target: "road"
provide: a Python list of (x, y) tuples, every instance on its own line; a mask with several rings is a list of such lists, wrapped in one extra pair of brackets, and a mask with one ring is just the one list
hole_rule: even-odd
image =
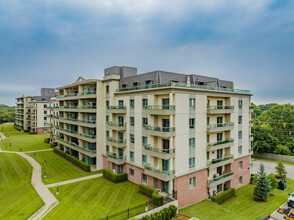
[[(275, 173), (275, 167), (277, 163), (268, 161), (257, 160), (259, 161), (253, 161), (253, 167), (251, 168), (251, 172), (254, 173), (256, 173), (259, 168), (260, 164), (263, 163), (265, 168), (266, 174)], [(287, 177), (294, 179), (294, 166), (286, 164), (283, 165), (285, 166), (287, 173)]]

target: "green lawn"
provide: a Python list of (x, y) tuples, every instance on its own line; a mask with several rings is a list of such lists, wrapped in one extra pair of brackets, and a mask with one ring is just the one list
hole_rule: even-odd
[[(44, 173), (44, 168), (46, 173), (46, 178), (43, 177), (43, 180), (44, 184), (48, 184), (67, 180), (91, 175), (98, 173), (100, 171), (94, 172), (86, 172), (70, 163), (70, 162), (51, 151), (44, 151), (40, 152), (36, 152), (36, 156), (34, 158), (34, 153), (26, 153), (35, 159), (42, 167), (42, 173)], [(44, 165), (44, 161), (46, 158), (46, 165)]]
[[(253, 159), (253, 161), (263, 160), (266, 161), (273, 162), (277, 163), (278, 161), (279, 160), (268, 159), (255, 157), (251, 159)], [(288, 162), (282, 161), (283, 164), (293, 165), (294, 167), (294, 163), (292, 162)]]
[[(113, 184), (101, 177), (98, 178), (60, 186), (60, 194), (55, 197), (61, 202), (43, 219), (59, 219), (63, 215), (62, 219), (99, 219), (122, 211), (135, 206), (146, 203), (147, 199), (137, 193), (139, 189), (137, 185), (130, 182), (125, 182), (117, 184)], [(52, 193), (56, 194), (56, 187), (50, 188)], [(114, 218), (119, 220), (118, 217)]]
[(9, 135), (7, 136), (13, 135), (17, 135), (24, 134), (24, 132), (19, 131), (15, 129), (13, 124), (0, 124), (0, 132)]
[[(2, 150), (9, 151), (20, 151), (20, 148), (22, 148), (22, 151), (30, 151), (46, 149), (50, 149), (50, 147), (48, 143), (44, 143), (44, 138), (46, 138), (50, 136), (46, 134), (39, 134), (31, 135), (27, 133), (21, 132), (15, 130), (15, 132), (7, 132), (8, 136), (4, 140), (0, 141), (0, 146)], [(4, 127), (4, 131), (6, 130)]]
[(286, 191), (277, 190), (277, 189), (273, 191), (274, 196), (269, 197), (268, 202), (262, 203), (254, 202), (252, 194), (254, 187), (253, 185), (247, 185), (237, 190), (236, 191), (237, 198), (233, 199), (222, 206), (219, 206), (207, 200), (186, 208), (180, 210), (180, 213), (184, 215), (197, 218), (201, 220), (203, 219), (207, 220), (222, 219), (222, 220), (241, 219), (258, 219), (269, 214), (273, 212), (286, 201), (288, 197), (288, 193), (292, 193), (294, 189), (294, 180), (288, 179), (287, 178), (288, 188)]
[(0, 219), (26, 219), (44, 205), (43, 201), (39, 196), (31, 184), (32, 167), (25, 159), (20, 156), (16, 154), (8, 153), (0, 153), (0, 215)]

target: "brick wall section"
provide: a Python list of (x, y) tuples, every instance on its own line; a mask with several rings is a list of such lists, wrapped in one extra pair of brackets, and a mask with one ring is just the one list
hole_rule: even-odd
[(102, 158), (103, 156), (103, 169), (108, 169), (108, 161), (107, 157), (103, 155)]
[(50, 127), (48, 128), (37, 128), (37, 132), (36, 130), (37, 134), (43, 134), (45, 129), (47, 129), (47, 132), (51, 132), (51, 128)]
[[(203, 169), (205, 170), (198, 171), (194, 173), (177, 178), (174, 181), (174, 188), (177, 192), (177, 197), (179, 208), (183, 208), (199, 202), (208, 198), (207, 187), (207, 179), (208, 173), (207, 169)], [(190, 189), (189, 183), (189, 179), (193, 177), (196, 177), (196, 187)]]
[[(230, 187), (237, 189), (241, 187), (250, 183), (250, 164), (251, 156), (247, 156), (239, 159), (236, 159), (231, 165), (231, 170), (234, 171), (234, 179), (232, 179), (230, 183)], [(242, 161), (243, 161), (243, 169), (241, 170), (239, 170), (239, 162)], [(242, 184), (239, 184), (239, 177), (242, 176), (243, 182)]]
[[(133, 165), (126, 163), (125, 166), (126, 172), (128, 175), (128, 177), (129, 181), (133, 182), (137, 184), (141, 184), (142, 183), (142, 179), (141, 177), (143, 172), (144, 174), (144, 170)], [(134, 171), (134, 177), (132, 178), (130, 177), (130, 173), (129, 169), (133, 169)], [(147, 183), (148, 181), (148, 176), (147, 178)]]

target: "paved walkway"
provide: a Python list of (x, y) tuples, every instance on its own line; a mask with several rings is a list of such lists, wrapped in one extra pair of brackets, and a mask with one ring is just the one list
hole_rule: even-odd
[[(0, 132), (0, 141), (1, 141), (6, 138), (4, 134)], [(0, 146), (0, 148), (0, 153), (2, 150)]]
[(82, 181), (95, 178), (101, 177), (104, 175), (102, 174), (97, 174), (89, 176), (73, 179), (69, 180), (55, 183), (51, 184), (44, 185), (48, 188), (54, 187), (58, 185), (58, 186), (68, 184)]

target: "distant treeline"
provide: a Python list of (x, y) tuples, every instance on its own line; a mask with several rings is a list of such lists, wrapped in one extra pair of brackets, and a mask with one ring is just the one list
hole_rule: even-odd
[(0, 124), (8, 122), (14, 122), (15, 120), (15, 109), (14, 107), (10, 107), (6, 105), (2, 104), (0, 104)]

